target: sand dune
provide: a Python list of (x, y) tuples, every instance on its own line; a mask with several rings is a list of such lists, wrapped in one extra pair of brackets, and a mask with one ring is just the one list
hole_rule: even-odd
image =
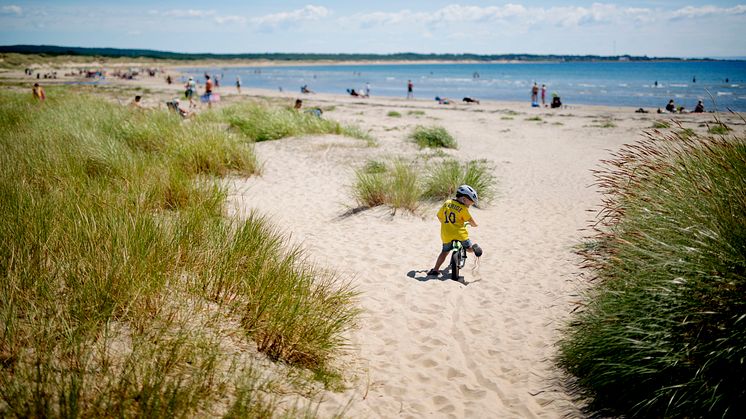
[[(256, 144), (256, 151), (264, 166), (261, 177), (228, 179), (230, 211), (243, 216), (254, 210), (266, 215), (308, 253), (311, 260), (353, 282), (359, 292), (363, 314), (358, 329), (349, 335), (350, 350), (338, 361), (348, 382), (345, 392), (326, 392), (318, 412), (323, 416), (345, 411), (345, 417), (364, 418), (382, 417), (527, 418), (583, 417), (579, 406), (562, 386), (563, 379), (553, 363), (559, 331), (575, 306), (579, 287), (583, 286), (573, 248), (582, 242), (584, 228), (601, 198), (593, 184), (592, 169), (623, 144), (633, 142), (657, 120), (670, 120), (674, 115), (637, 114), (630, 108), (572, 106), (559, 110), (530, 108), (527, 103), (484, 102), (480, 105), (439, 105), (432, 101), (383, 98), (361, 99), (317, 93), (304, 97), (305, 105), (326, 107), (325, 118), (358, 125), (378, 140), (378, 147), (368, 147), (363, 140), (334, 136), (292, 138)], [(472, 212), (480, 227), (471, 229), (471, 236), (486, 252), (476, 267), (474, 257), (469, 258), (462, 282), (425, 277), (440, 249), (439, 224), (434, 215), (436, 203), (425, 205), (413, 214), (382, 207), (350, 213), (354, 169), (373, 158), (421, 159), (433, 151), (419, 149), (406, 138), (415, 125), (441, 125), (457, 139), (460, 148), (444, 152), (459, 160), (488, 159), (497, 180), (497, 198)], [(180, 94), (181, 86), (165, 86), (153, 79), (118, 83), (130, 87), (147, 86), (156, 92), (144, 99), (146, 106), (162, 106), (166, 98)], [(259, 96), (290, 103), (297, 95), (244, 88), (242, 97), (233, 96), (234, 89), (224, 88), (224, 103)], [(686, 127), (703, 132), (713, 115), (675, 115)], [(730, 120), (744, 131), (737, 117), (725, 115)], [(402, 118), (387, 117), (388, 111), (398, 111)]]
[[(522, 104), (484, 104), (478, 107), (436, 105), (431, 103), (389, 99), (355, 100), (325, 95), (313, 96), (312, 104), (336, 107), (324, 117), (366, 126), (381, 145), (371, 149), (359, 140), (333, 136), (294, 138), (257, 144), (258, 155), (265, 163), (262, 177), (231, 180), (233, 208), (240, 214), (255, 209), (267, 214), (320, 264), (332, 268), (356, 284), (364, 313), (359, 330), (351, 336), (352, 352), (343, 360), (350, 382), (347, 392), (325, 394), (320, 413), (333, 414), (349, 404), (346, 417), (575, 417), (583, 415), (562, 386), (561, 377), (552, 362), (559, 331), (577, 301), (578, 270), (573, 248), (581, 243), (590, 210), (600, 202), (590, 170), (622, 144), (636, 140), (658, 115), (637, 115), (630, 109), (578, 107), (556, 111), (533, 109)], [(439, 225), (434, 216), (435, 206), (424, 206), (417, 214), (393, 213), (387, 208), (376, 208), (348, 215), (354, 169), (370, 158), (397, 155), (411, 160), (424, 153), (405, 139), (416, 124), (445, 126), (455, 137), (461, 147), (448, 153), (461, 160), (486, 158), (493, 164), (498, 183), (498, 196), (492, 203), (472, 212), (479, 225), (470, 235), (486, 251), (477, 268), (470, 258), (462, 282), (425, 277), (439, 251)], [(712, 117), (684, 115), (685, 125), (698, 130), (698, 121)], [(391, 109), (401, 112), (402, 119), (385, 116)], [(424, 110), (425, 116), (408, 115), (412, 109)], [(611, 120), (616, 127), (600, 127)], [(525, 120), (538, 115), (543, 121)]]

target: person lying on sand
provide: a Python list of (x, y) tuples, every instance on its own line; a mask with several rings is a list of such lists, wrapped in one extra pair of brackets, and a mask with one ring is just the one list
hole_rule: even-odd
[(449, 104), (453, 103), (451, 99), (447, 98), (442, 98), (438, 96), (436, 96), (435, 99), (440, 104)]
[(463, 102), (468, 103), (473, 103), (480, 104), (480, 101), (476, 99), (469, 97), (464, 97), (462, 100)]
[(455, 199), (448, 199), (438, 211), (437, 216), (441, 224), (441, 233), (442, 249), (436, 260), (435, 265), (427, 274), (429, 276), (438, 276), (440, 273), (440, 267), (452, 249), (452, 241), (459, 240), (464, 248), (468, 251), (474, 253), (476, 257), (481, 257), (482, 251), (478, 244), (471, 242), (465, 224), (467, 222), (474, 227), (478, 225), (469, 212), (469, 207), (478, 203), (478, 196), (476, 191), (469, 185), (461, 185), (457, 190)]
[(182, 107), (178, 98), (176, 98), (171, 101), (167, 102), (167, 107), (175, 112), (176, 112), (183, 118), (190, 118), (193, 114), (191, 111)]

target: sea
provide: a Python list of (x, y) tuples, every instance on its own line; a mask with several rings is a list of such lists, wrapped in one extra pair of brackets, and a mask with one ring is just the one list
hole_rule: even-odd
[(706, 110), (746, 112), (746, 60), (723, 60), (718, 61), (649, 61), (504, 63), (385, 64), (361, 65), (301, 65), (266, 67), (220, 67), (183, 69), (184, 78), (194, 76), (200, 83), (204, 83), (204, 74), (218, 77), (222, 88), (234, 88), (237, 76), (241, 79), (242, 88), (250, 93), (251, 88), (273, 89), (301, 94), (300, 87), (306, 85), (311, 91), (345, 95), (349, 90), (364, 91), (367, 82), (371, 96), (406, 97), (408, 79), (413, 82), (415, 99), (448, 98), (459, 101), (466, 97), (484, 100), (530, 102), (532, 84), (546, 85), (548, 103), (554, 93), (567, 105), (577, 104), (640, 107), (650, 110), (664, 107), (672, 98), (676, 105), (692, 110), (699, 99), (704, 102)]

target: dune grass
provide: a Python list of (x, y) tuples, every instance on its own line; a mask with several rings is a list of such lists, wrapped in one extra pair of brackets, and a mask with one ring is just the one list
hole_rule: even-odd
[(430, 148), (457, 148), (457, 142), (449, 132), (445, 128), (437, 126), (428, 127), (424, 126), (417, 126), (410, 135), (410, 138), (421, 148), (429, 147)]
[(455, 196), (456, 189), (463, 184), (468, 184), (478, 192), (480, 204), (489, 202), (495, 197), (496, 181), (491, 168), (486, 160), (474, 160), (463, 164), (455, 160), (444, 160), (429, 167), (424, 180), (423, 193), (423, 198), (434, 200), (443, 200)]
[(167, 111), (138, 112), (90, 96), (59, 89), (44, 103), (32, 102), (30, 95), (0, 92), (0, 230), (0, 323), (0, 417), (84, 416), (192, 417), (221, 414), (269, 416), (282, 411), (274, 401), (272, 382), (252, 372), (250, 350), (323, 375), (330, 360), (342, 345), (342, 334), (353, 325), (357, 311), (354, 305), (355, 293), (332, 274), (307, 263), (300, 249), (288, 247), (284, 239), (256, 213), (242, 221), (223, 218), (225, 194), (216, 177), (228, 174), (251, 175), (258, 171), (252, 145), (219, 125), (197, 119), (187, 122)]
[(746, 412), (746, 377), (744, 363), (746, 356), (746, 144), (744, 137), (704, 137), (675, 130), (668, 134), (649, 133), (646, 140), (622, 149), (597, 177), (605, 196), (600, 222), (602, 227), (592, 246), (584, 246), (585, 265), (597, 275), (596, 286), (587, 294), (585, 310), (573, 319), (560, 345), (559, 364), (576, 377), (577, 391), (588, 398), (590, 409), (605, 416), (624, 417), (743, 417)]
[(724, 124), (719, 122), (712, 125), (708, 126), (708, 133), (718, 135), (727, 135), (730, 130), (731, 129)]
[(342, 125), (338, 122), (314, 115), (314, 114), (283, 107), (271, 106), (264, 106), (257, 103), (245, 102), (221, 108), (214, 116), (204, 116), (215, 118), (219, 121), (225, 121), (251, 140), (259, 142), (289, 137), (313, 134), (336, 134), (364, 140), (370, 145), (374, 145), (375, 141), (365, 132), (358, 127)]
[(424, 200), (442, 200), (455, 196), (455, 192), (459, 185), (466, 183), (475, 188), (480, 196), (480, 203), (486, 203), (492, 200), (495, 194), (495, 180), (487, 161), (481, 160), (464, 163), (449, 159), (435, 163), (429, 162), (427, 168), (415, 163), (409, 163), (399, 159), (391, 161), (370, 161), (362, 168), (355, 172), (356, 180), (352, 187), (353, 198), (362, 207), (374, 207), (386, 204), (394, 210), (403, 209), (414, 213)]
[(417, 167), (401, 159), (397, 159), (389, 162), (373, 161), (366, 162), (366, 166), (355, 171), (356, 180), (352, 188), (354, 198), (362, 207), (375, 207), (381, 205), (387, 205), (394, 209), (405, 209), (413, 212), (418, 208), (421, 189)]
[(396, 111), (389, 111), (387, 114), (388, 117), (400, 118), (402, 115), (400, 112)]

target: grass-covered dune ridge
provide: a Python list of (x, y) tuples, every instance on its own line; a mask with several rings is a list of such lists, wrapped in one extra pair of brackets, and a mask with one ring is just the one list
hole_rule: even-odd
[(342, 334), (355, 323), (354, 291), (331, 274), (308, 263), (299, 249), (290, 247), (266, 220), (254, 213), (244, 221), (224, 218), (225, 193), (215, 177), (227, 174), (251, 175), (258, 170), (251, 141), (216, 124), (198, 119), (187, 122), (167, 111), (140, 112), (60, 88), (43, 104), (31, 100), (30, 95), (0, 92), (0, 270), (0, 323), (0, 416), (209, 416), (266, 417), (278, 408), (267, 393), (270, 386), (252, 366), (252, 351), (322, 374), (331, 372), (329, 362), (343, 344)]
[(577, 389), (590, 400), (590, 408), (607, 415), (641, 417), (743, 417), (746, 412), (746, 183), (746, 141), (740, 136), (701, 136), (679, 130), (665, 134), (653, 130), (645, 140), (622, 149), (596, 176), (605, 195), (598, 236), (584, 249), (587, 265), (597, 276), (596, 285), (587, 297), (587, 306), (573, 321), (560, 345), (559, 363), (577, 378)]
[(242, 134), (251, 139), (258, 142), (278, 139), (287, 137), (314, 134), (332, 134), (343, 135), (367, 141), (369, 145), (373, 145), (373, 139), (366, 133), (357, 127), (344, 125), (332, 120), (319, 117), (310, 112), (283, 107), (263, 105), (259, 103), (245, 102), (228, 106), (216, 112), (216, 119), (227, 123), (238, 130)]

